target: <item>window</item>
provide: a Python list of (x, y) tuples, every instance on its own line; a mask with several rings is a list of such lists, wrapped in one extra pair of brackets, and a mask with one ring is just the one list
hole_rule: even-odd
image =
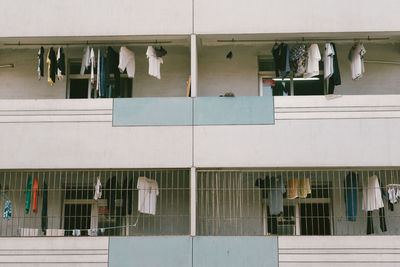
[[(90, 69), (85, 70), (85, 74), (80, 76), (81, 62), (77, 60), (69, 60), (68, 77), (68, 83), (67, 98), (98, 98), (95, 86), (90, 83)], [(132, 97), (132, 79), (127, 77), (126, 71), (120, 75), (120, 95), (118, 95), (115, 89), (115, 82), (114, 75), (110, 73), (110, 87), (109, 89), (110, 93), (110, 97), (116, 98), (117, 97)]]
[(274, 62), (272, 57), (258, 57), (258, 66), (260, 85), (260, 95), (286, 96), (291, 95), (325, 95), (325, 85), (323, 77), (323, 67), (322, 60), (320, 63), (320, 75), (310, 78), (306, 79), (302, 78), (290, 77), (290, 74), (284, 79), (275, 76), (275, 67)]

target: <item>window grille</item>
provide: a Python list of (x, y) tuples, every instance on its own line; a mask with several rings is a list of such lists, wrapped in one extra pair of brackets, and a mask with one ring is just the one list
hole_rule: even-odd
[[(0, 226), (0, 236), (96, 236), (100, 235), (115, 236), (160, 235), (188, 235), (190, 226), (189, 217), (190, 200), (189, 191), (189, 169), (118, 169), (105, 170), (81, 169), (79, 170), (6, 170), (0, 172), (0, 208), (4, 211)], [(138, 202), (139, 192), (137, 185), (138, 177), (145, 177), (152, 181), (156, 181), (158, 188), (155, 206), (155, 214), (142, 213), (138, 211)], [(102, 187), (102, 196), (95, 201), (95, 185), (99, 177)], [(30, 177), (33, 185), (27, 186)], [(47, 209), (43, 199), (47, 197)], [(12, 203), (10, 215), (8, 203)], [(35, 179), (38, 185), (38, 190), (35, 189)], [(150, 200), (145, 197), (143, 203)]]
[(400, 184), (399, 169), (376, 168), (372, 169), (363, 168), (329, 169), (200, 169), (197, 173), (197, 235), (253, 236), (258, 235), (335, 235), (400, 234), (400, 207), (397, 203), (400, 199)]

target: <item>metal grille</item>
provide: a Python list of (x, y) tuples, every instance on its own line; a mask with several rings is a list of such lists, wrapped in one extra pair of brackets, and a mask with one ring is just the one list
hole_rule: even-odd
[[(116, 236), (155, 235), (189, 235), (189, 216), (190, 212), (189, 179), (190, 173), (188, 169), (171, 169), (115, 170), (84, 170), (12, 170), (0, 172), (0, 206), (3, 212), (0, 227), (0, 236), (39, 236), (43, 235), (60, 236), (71, 236), (75, 235), (86, 236), (109, 235)], [(139, 196), (138, 181), (139, 177), (145, 177), (158, 186), (158, 190), (154, 186), (150, 188), (141, 186), (143, 197), (141, 202), (144, 208), (144, 212), (139, 212)], [(102, 197), (95, 200), (95, 185), (99, 177), (102, 187)], [(12, 211), (9, 214), (9, 203)], [(152, 203), (154, 195), (156, 200)]]
[(342, 169), (327, 169), (221, 169), (197, 170), (197, 234), (202, 235), (228, 235), (232, 236), (277, 235), (337, 235), (400, 234), (400, 205), (396, 204), (400, 194), (400, 171), (397, 167), (392, 169), (382, 168), (367, 169), (363, 168), (358, 169), (354, 168)]

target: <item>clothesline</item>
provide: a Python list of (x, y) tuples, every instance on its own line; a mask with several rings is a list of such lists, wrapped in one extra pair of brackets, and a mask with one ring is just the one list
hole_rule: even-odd
[(19, 47), (28, 46), (39, 47), (44, 46), (42, 47), (61, 46), (69, 47), (74, 46), (88, 46), (86, 45), (93, 46), (120, 46), (151, 45), (157, 45), (174, 44), (178, 44), (181, 42), (169, 41), (163, 41), (154, 40), (150, 41), (129, 41), (117, 42), (113, 41), (105, 42), (106, 41), (98, 42), (93, 42), (89, 41), (83, 42), (54, 42), (48, 43), (44, 42), (38, 43), (20, 43), (22, 42), (14, 43), (7, 43), (1, 44), (4, 46), (12, 46)]
[(278, 43), (283, 42), (290, 43), (311, 42), (317, 43), (322, 42), (320, 43), (327, 42), (347, 42), (368, 41), (382, 41), (391, 39), (388, 37), (376, 38), (372, 38), (368, 36), (367, 38), (336, 38), (328, 39), (330, 38), (323, 39), (303, 38), (305, 37), (300, 38), (284, 39), (264, 40), (258, 39), (240, 40), (232, 38), (231, 40), (217, 40), (218, 43), (253, 43), (251, 42), (258, 43)]

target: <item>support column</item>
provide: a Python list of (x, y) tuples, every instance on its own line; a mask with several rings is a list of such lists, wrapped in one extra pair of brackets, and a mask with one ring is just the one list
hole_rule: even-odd
[(195, 237), (196, 233), (196, 211), (197, 188), (196, 169), (197, 168), (192, 167), (190, 173), (190, 235)]
[(197, 39), (195, 34), (191, 34), (191, 96), (193, 97), (197, 97), (198, 73), (198, 69), (197, 54)]

